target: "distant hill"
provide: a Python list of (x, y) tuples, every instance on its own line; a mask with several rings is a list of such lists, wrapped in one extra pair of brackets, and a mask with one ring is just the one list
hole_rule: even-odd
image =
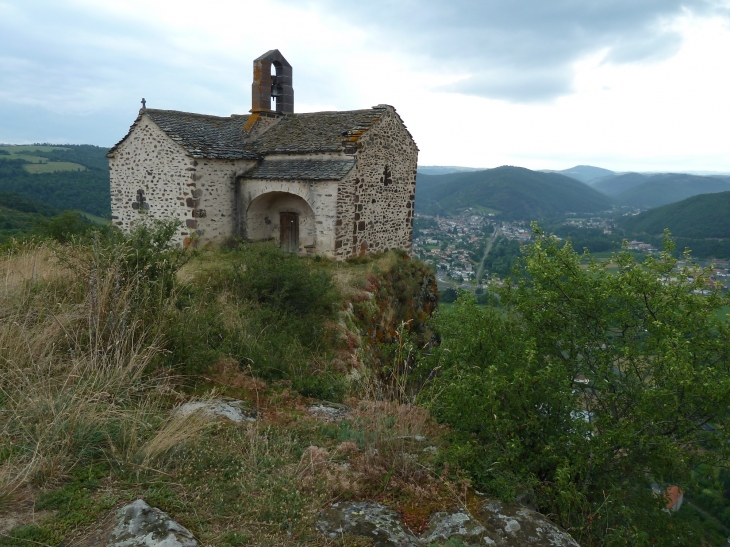
[(552, 216), (569, 212), (594, 212), (611, 208), (612, 203), (608, 197), (577, 180), (555, 173), (545, 173), (518, 167), (504, 166), (498, 168), (474, 172), (433, 175), (418, 174), (416, 196), (416, 211), (425, 214), (455, 215), (470, 207), (479, 210), (493, 212), (505, 218), (518, 219), (532, 219)]
[(462, 172), (470, 172), (480, 170), (479, 168), (464, 167), (454, 166), (418, 166), (417, 170), (419, 174), (434, 175), (439, 175)]
[(595, 189), (610, 196), (615, 196), (648, 182), (649, 176), (634, 172), (618, 175), (614, 175), (595, 181), (591, 186)]
[(101, 216), (108, 216), (111, 212), (108, 161), (105, 155), (109, 149), (90, 145), (23, 145), (17, 146), (7, 145), (0, 148), (0, 169), (0, 192), (9, 192), (19, 194), (61, 210), (66, 209), (77, 209)]
[(59, 213), (57, 209), (15, 193), (0, 192), (0, 244), (14, 237), (18, 238), (30, 233), (41, 219), (53, 217)]
[(572, 168), (560, 171), (553, 171), (555, 172), (591, 185), (597, 180), (614, 175), (614, 172), (603, 168), (585, 165), (579, 165)]
[[(641, 184), (635, 184), (624, 191), (613, 196), (617, 204), (640, 208), (652, 208), (680, 201), (695, 195), (730, 191), (730, 179), (719, 177), (712, 177), (670, 173), (647, 176), (645, 182)], [(610, 185), (612, 181), (608, 180), (602, 182), (601, 186)], [(628, 179), (632, 184), (641, 179)], [(643, 176), (634, 174), (638, 177)]]
[(638, 215), (624, 218), (620, 222), (621, 227), (630, 232), (640, 234), (659, 235), (668, 227), (673, 236), (688, 238), (730, 238), (730, 191), (718, 193), (697, 195), (684, 200), (646, 211)]

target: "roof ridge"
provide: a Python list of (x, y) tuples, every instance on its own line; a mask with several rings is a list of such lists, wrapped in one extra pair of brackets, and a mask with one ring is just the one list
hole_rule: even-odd
[(148, 108), (141, 111), (141, 114), (158, 113), (181, 114), (189, 116), (203, 117), (208, 118), (218, 118), (227, 120), (231, 120), (237, 118), (245, 117), (249, 117), (251, 114), (232, 114), (228, 116), (220, 116), (212, 114), (206, 114), (183, 111), (166, 109), (154, 109)]

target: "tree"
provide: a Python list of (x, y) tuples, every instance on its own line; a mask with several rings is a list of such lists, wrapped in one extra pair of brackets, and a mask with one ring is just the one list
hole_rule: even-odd
[(668, 236), (663, 254), (637, 265), (625, 249), (614, 256), (618, 269), (613, 276), (604, 265), (589, 259), (588, 268), (581, 268), (581, 255), (534, 226), (535, 242), (524, 250), (523, 270), (516, 285), (501, 292), (501, 310), (478, 307), (472, 298), (462, 294), (454, 310), (435, 319), (443, 343), (422, 364), (437, 375), (423, 397), (439, 419), (453, 427), (454, 435), (445, 457), (470, 471), (477, 485), (503, 498), (526, 497), (573, 534), (582, 545), (700, 545), (699, 532), (681, 514), (672, 516), (662, 510), (666, 501), (652, 493), (651, 484), (688, 486), (692, 469), (703, 463), (727, 462), (730, 454), (730, 329), (715, 313), (729, 300), (707, 286), (709, 271), (678, 266)]

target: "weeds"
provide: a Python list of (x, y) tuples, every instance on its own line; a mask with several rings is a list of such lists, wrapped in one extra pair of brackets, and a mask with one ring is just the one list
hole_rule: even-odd
[[(394, 500), (437, 500), (450, 495), (443, 478), (433, 474), (432, 456), (422, 449), (440, 433), (422, 409), (409, 404), (408, 380), (414, 347), (403, 325), (391, 341), (392, 375), (378, 389), (379, 402), (353, 402), (348, 420), (325, 427), (305, 413), (306, 396), (341, 402), (370, 375), (363, 367), (348, 376), (353, 367), (362, 367), (351, 305), (343, 305), (343, 293), (351, 300), (372, 289), (368, 271), (402, 266), (403, 258), (387, 256), (341, 269), (326, 261), (292, 258), (267, 245), (245, 245), (228, 252), (201, 251), (197, 257), (170, 245), (171, 223), (144, 226), (130, 236), (97, 232), (65, 243), (28, 241), (5, 246), (0, 262), (0, 500), (8, 509), (20, 493), (36, 492), (36, 510), (58, 511), (46, 524), (17, 528), (0, 546), (23, 542), (58, 544), (111, 512), (112, 506), (140, 497), (168, 512), (209, 545), (316, 543), (313, 522), (320, 507), (336, 499), (366, 496)], [(257, 423), (241, 425), (219, 422), (202, 413), (182, 415), (173, 408), (192, 394), (212, 398), (214, 389), (244, 399), (260, 415)], [(379, 329), (386, 316), (379, 314)]]
[(0, 264), (7, 288), (0, 296), (5, 314), (0, 323), (0, 392), (2, 399), (0, 418), (0, 436), (10, 442), (0, 461), (0, 493), (5, 499), (26, 483), (44, 484), (64, 478), (75, 467), (86, 464), (108, 453), (123, 460), (135, 453), (152, 428), (164, 400), (160, 395), (166, 388), (165, 377), (144, 374), (160, 351), (160, 334), (156, 328), (164, 309), (153, 287), (161, 278), (148, 278), (151, 268), (145, 267), (135, 272), (121, 251), (97, 241), (71, 255), (69, 248), (60, 253), (51, 253), (46, 245), (22, 248), (14, 260), (7, 258)]

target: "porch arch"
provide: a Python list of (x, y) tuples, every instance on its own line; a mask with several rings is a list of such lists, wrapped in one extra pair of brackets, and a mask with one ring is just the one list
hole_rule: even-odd
[(262, 194), (250, 201), (246, 211), (246, 235), (249, 240), (259, 240), (272, 239), (280, 243), (281, 225), (281, 219), (283, 215), (287, 218), (291, 218), (291, 214), (295, 215), (298, 222), (298, 245), (299, 249), (316, 245), (315, 215), (313, 210), (306, 200), (293, 193), (281, 191), (271, 191)]

